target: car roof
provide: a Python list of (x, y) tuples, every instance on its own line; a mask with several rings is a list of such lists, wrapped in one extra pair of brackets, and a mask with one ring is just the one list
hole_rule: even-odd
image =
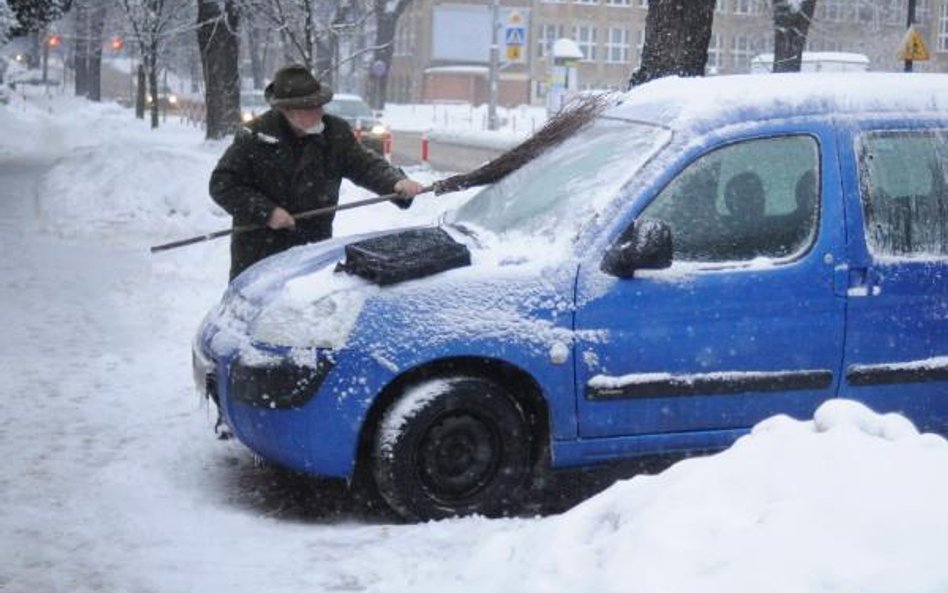
[(362, 97), (356, 94), (344, 93), (334, 93), (332, 100), (337, 101), (364, 101)]
[(948, 75), (939, 74), (903, 73), (789, 73), (685, 78), (672, 77), (654, 81), (631, 90), (623, 95), (619, 104), (608, 111), (607, 115), (655, 123), (677, 130), (706, 131), (732, 124), (806, 116), (879, 115), (910, 117), (924, 114), (948, 117)]

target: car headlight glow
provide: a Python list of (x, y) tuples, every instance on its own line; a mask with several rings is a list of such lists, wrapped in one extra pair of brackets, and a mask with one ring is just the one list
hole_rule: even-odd
[(370, 132), (374, 135), (381, 135), (386, 134), (387, 130), (385, 126), (380, 124), (376, 124), (372, 126)]
[(174, 105), (178, 104), (178, 99), (176, 95), (170, 95), (169, 94), (168, 99), (169, 104)]
[(241, 116), (242, 121), (246, 123), (248, 123), (254, 119), (254, 115), (250, 112), (243, 112)]

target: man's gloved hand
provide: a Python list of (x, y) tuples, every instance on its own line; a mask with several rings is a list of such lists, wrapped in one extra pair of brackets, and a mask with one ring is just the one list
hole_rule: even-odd
[(394, 186), (394, 191), (408, 197), (413, 197), (424, 191), (425, 189), (423, 185), (411, 179), (406, 178), (398, 181)]
[(266, 223), (269, 228), (274, 230), (287, 229), (291, 229), (295, 228), (295, 220), (291, 214), (281, 207), (276, 207), (271, 213)]

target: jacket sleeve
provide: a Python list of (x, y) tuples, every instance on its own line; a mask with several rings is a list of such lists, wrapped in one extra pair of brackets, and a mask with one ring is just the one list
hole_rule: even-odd
[[(344, 142), (344, 175), (356, 184), (381, 195), (394, 192), (394, 185), (399, 181), (407, 177), (404, 173), (373, 151), (364, 147), (356, 141), (348, 125), (343, 122), (345, 126), (344, 133), (340, 134), (341, 141)], [(401, 208), (407, 208), (412, 204), (412, 199), (393, 199), (392, 202)]]
[(235, 224), (265, 224), (276, 205), (254, 186), (250, 178), (253, 170), (251, 164), (254, 139), (251, 133), (240, 131), (235, 136), (234, 141), (221, 158), (211, 175), (209, 189), (212, 199), (233, 217)]

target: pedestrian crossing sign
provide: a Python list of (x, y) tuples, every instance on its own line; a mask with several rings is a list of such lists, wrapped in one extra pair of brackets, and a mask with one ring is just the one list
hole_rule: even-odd
[(506, 28), (505, 37), (505, 44), (508, 46), (523, 46), (525, 43), (525, 27), (519, 26)]

